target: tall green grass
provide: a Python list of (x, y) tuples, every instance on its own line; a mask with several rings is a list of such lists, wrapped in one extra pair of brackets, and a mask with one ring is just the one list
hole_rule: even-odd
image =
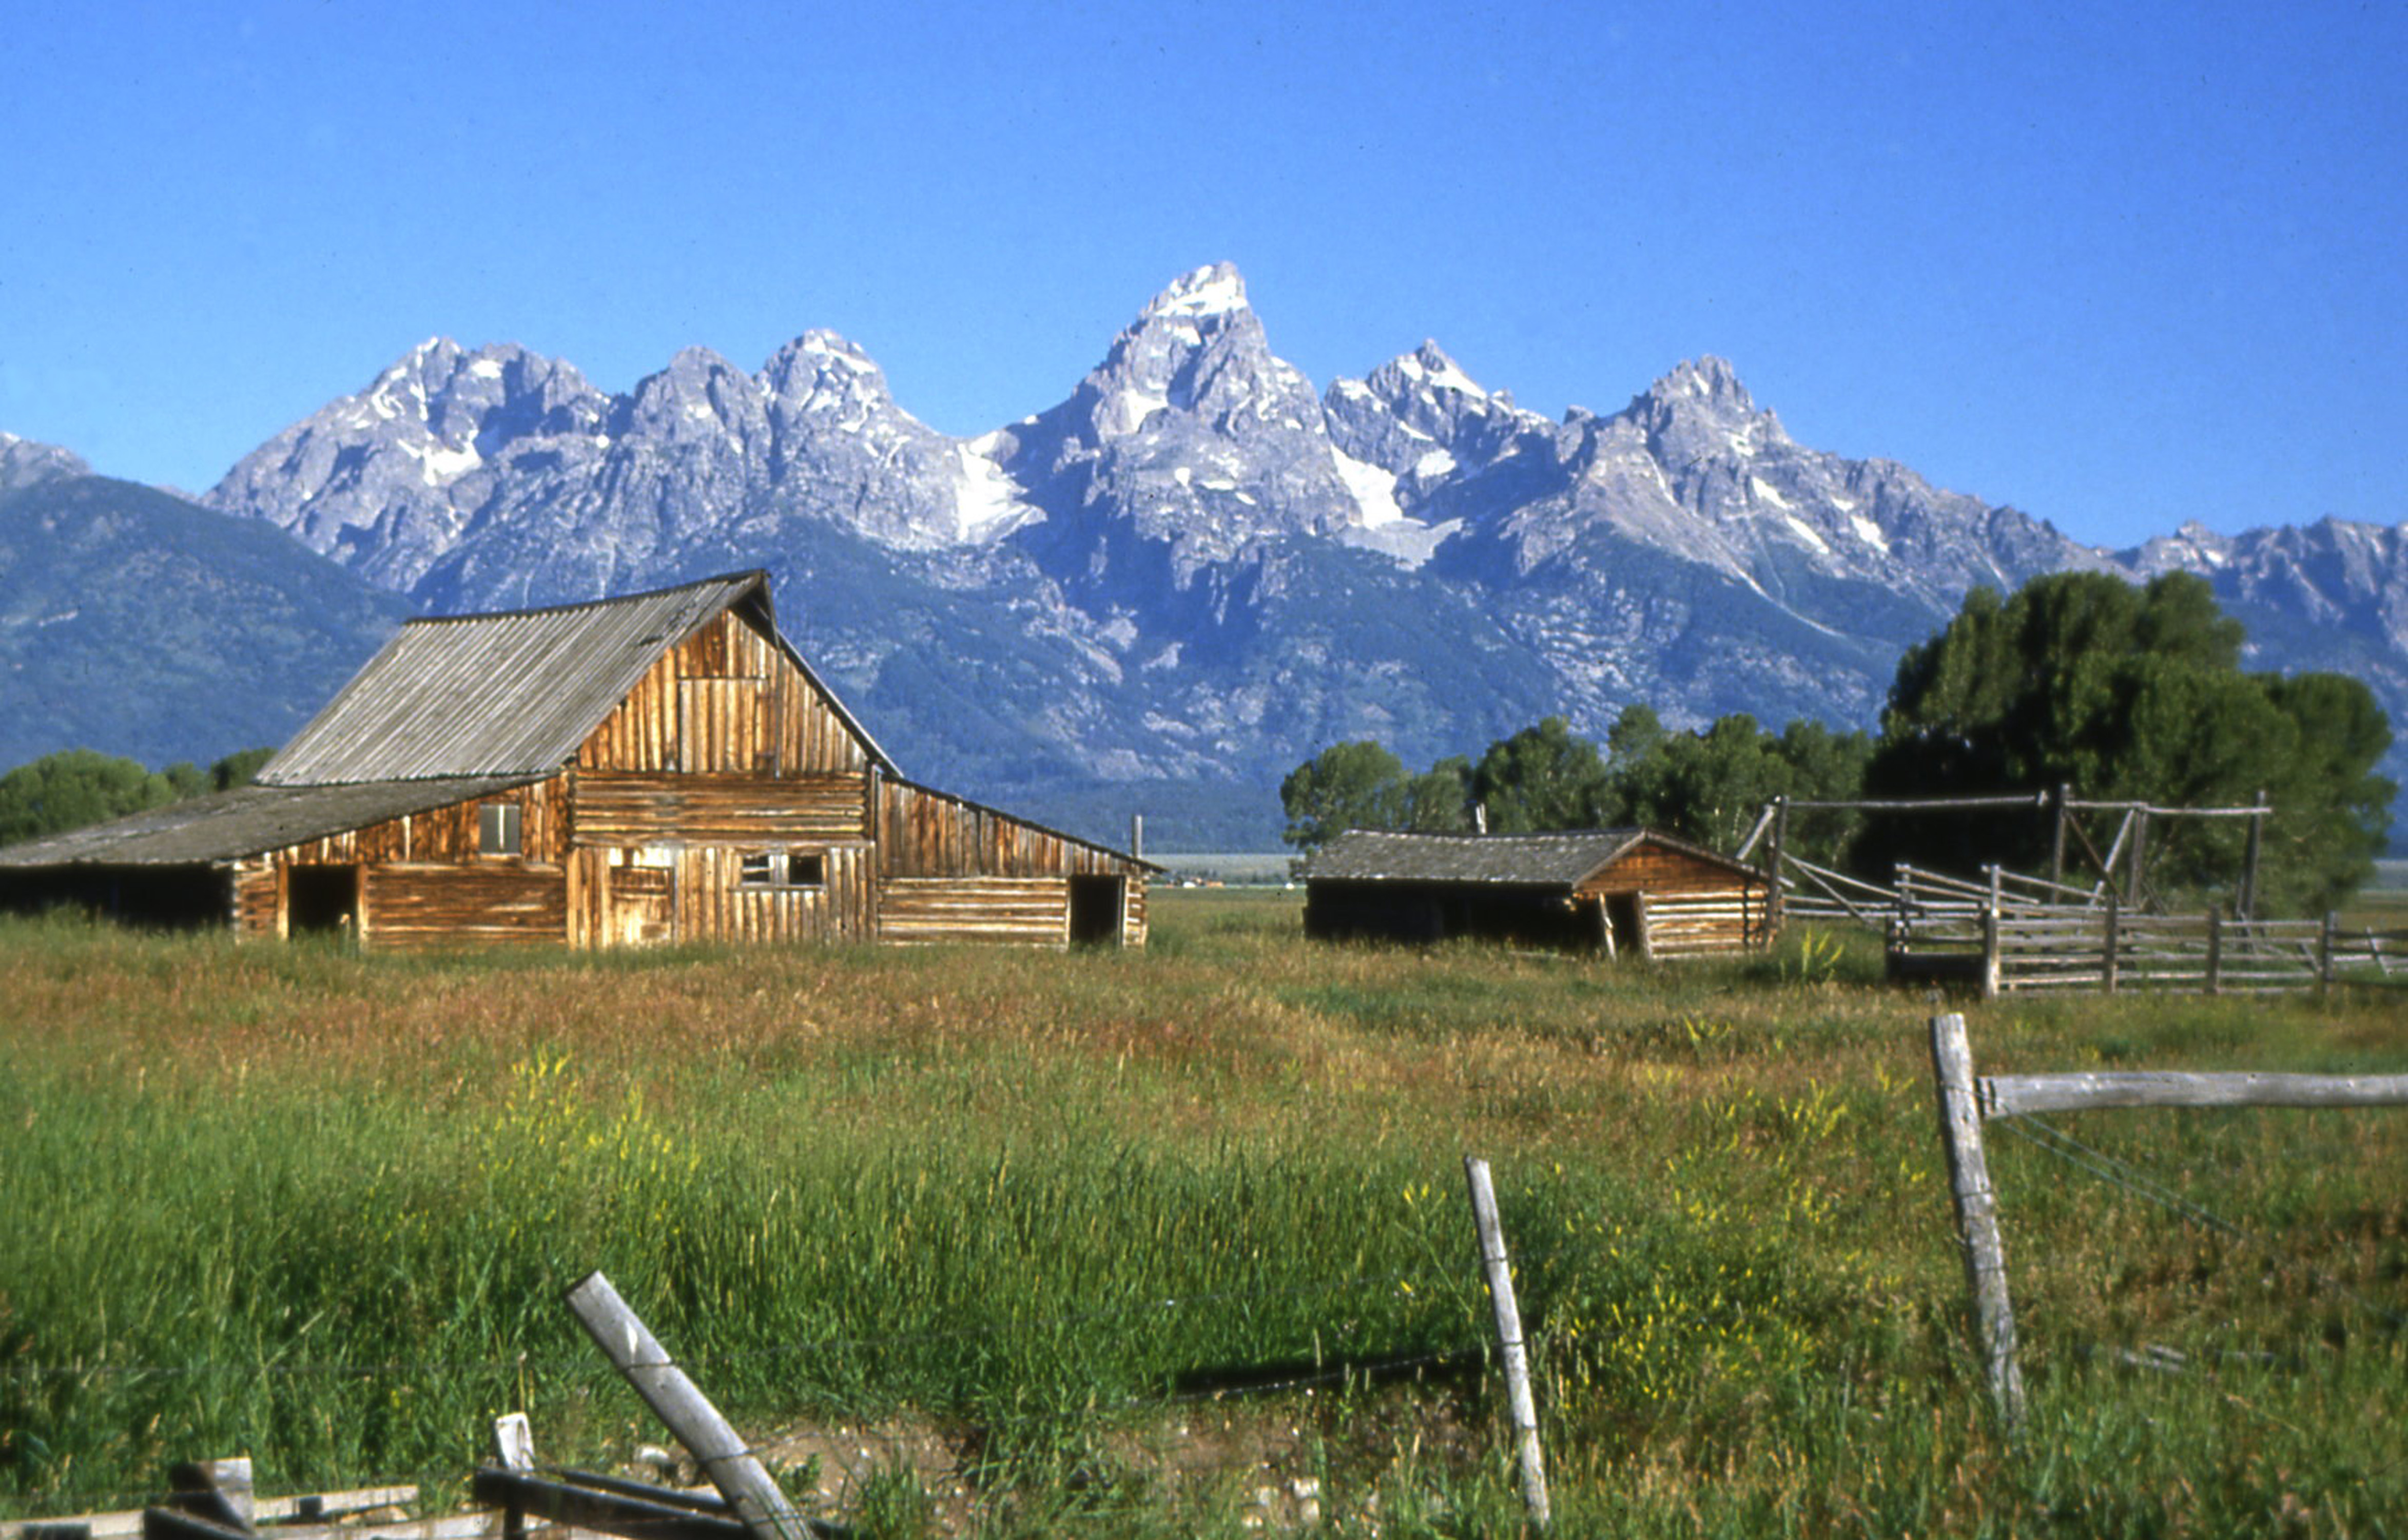
[[(1992, 1141), (2035, 1414), (2013, 1450), (1989, 1425), (1965, 1341), (1921, 1029), (1930, 1004), (1872, 985), (1867, 954), (1820, 939), (1767, 960), (1647, 971), (1466, 946), (1420, 951), (1306, 945), (1290, 900), (1163, 895), (1150, 951), (1065, 955), (946, 949), (396, 958), (19, 922), (0, 928), (0, 1504), (20, 1515), (125, 1505), (154, 1496), (167, 1461), (250, 1451), (268, 1490), (410, 1477), (457, 1491), (494, 1414), (523, 1406), (548, 1457), (602, 1463), (659, 1437), (560, 1307), (564, 1288), (598, 1266), (744, 1427), (927, 1418), (958, 1435), (995, 1529), (1235, 1533), (1254, 1477), (1173, 1485), (1130, 1445), (1206, 1413), (1285, 1419), (1315, 1463), (1332, 1520), (1358, 1524), (1375, 1498), (1383, 1533), (1510, 1531), (1514, 1490), (1478, 1363), (1485, 1323), (1458, 1162), (1470, 1150), (1495, 1163), (1529, 1318), (1562, 1524), (1570, 1533), (2369, 1533), (2408, 1508), (2401, 1310), (2408, 1310), (2408, 1115), (2393, 1113), (2100, 1114), (2066, 1125), (2086, 1143), (2247, 1226), (2246, 1242), (2158, 1209), (1997, 1130)], [(2408, 1069), (2400, 996), (2345, 989), (2331, 1003), (2066, 1000), (1971, 1010), (1985, 1069), (2128, 1065)], [(2130, 1366), (2150, 1346), (2186, 1354), (2185, 1374)], [(912, 1494), (891, 1487), (879, 1511), (908, 1524)]]

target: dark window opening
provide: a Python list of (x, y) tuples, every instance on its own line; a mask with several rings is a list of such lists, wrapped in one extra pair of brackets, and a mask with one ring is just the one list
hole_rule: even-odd
[(740, 886), (756, 887), (817, 888), (825, 885), (825, 858), (823, 853), (794, 851), (748, 855), (741, 858), (738, 882)]
[(1122, 941), (1125, 898), (1125, 880), (1116, 876), (1086, 876), (1068, 879), (1069, 939), (1075, 944), (1117, 944)]
[(352, 865), (303, 865), (287, 869), (287, 930), (290, 935), (356, 933), (361, 869)]
[(480, 807), (479, 850), (481, 855), (518, 855), (522, 853), (522, 810), (516, 803), (489, 803)]

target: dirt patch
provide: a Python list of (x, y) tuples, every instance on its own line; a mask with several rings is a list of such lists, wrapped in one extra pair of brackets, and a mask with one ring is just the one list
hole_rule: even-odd
[(1044, 1478), (1057, 1490), (1039, 1494), (1015, 1486), (1033, 1477), (995, 1456), (985, 1430), (910, 1413), (855, 1422), (794, 1424), (771, 1433), (755, 1447), (807, 1515), (838, 1523), (898, 1518), (898, 1504), (910, 1506), (931, 1533), (968, 1533), (996, 1506), (1114, 1492), (1165, 1512), (1235, 1514), (1245, 1527), (1278, 1532), (1377, 1519), (1382, 1489), (1420, 1473), (1459, 1474), (1488, 1452), (1469, 1409), (1456, 1397), (1397, 1394), (1336, 1403), (1307, 1397), (1266, 1402), (1202, 1400), (1113, 1424), (1060, 1455)]

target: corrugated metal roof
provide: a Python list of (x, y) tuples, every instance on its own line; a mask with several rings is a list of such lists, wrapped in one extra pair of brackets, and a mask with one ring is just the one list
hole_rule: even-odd
[(1699, 846), (1641, 827), (1526, 835), (1453, 835), (1351, 829), (1326, 843), (1308, 860), (1307, 880), (1437, 882), (1571, 887), (1642, 842), (1651, 841), (1745, 875), (1756, 875), (1754, 869)]
[[(452, 777), (548, 773), (563, 765), (661, 655), (723, 610), (755, 596), (766, 626), (776, 636), (765, 573), (757, 571), (717, 577), (657, 592), (544, 610), (410, 621), (262, 771), (262, 784), (294, 786)], [(839, 703), (835, 708), (880, 762), (892, 764)], [(780, 640), (781, 650), (824, 691), (825, 687)]]
[(73, 866), (157, 866), (203, 864), (236, 859), (505, 790), (541, 778), (522, 775), (301, 787), (250, 785), (0, 849), (0, 869)]

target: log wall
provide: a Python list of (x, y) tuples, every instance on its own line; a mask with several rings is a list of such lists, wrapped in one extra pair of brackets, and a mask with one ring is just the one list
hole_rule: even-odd
[(1142, 947), (1147, 944), (1149, 933), (1148, 885), (1140, 876), (1133, 876), (1125, 883), (1122, 937), (1122, 945)]
[(713, 846), (692, 847), (678, 851), (675, 860), (675, 938), (681, 942), (787, 942), (868, 939), (874, 934), (872, 855), (867, 845), (832, 846), (821, 851), (824, 882), (817, 887), (744, 886), (739, 883), (742, 850)]
[(1662, 957), (1702, 953), (1741, 950), (1764, 944), (1768, 920), (1763, 891), (1753, 889), (1672, 895), (1649, 894), (1646, 901), (1647, 943), (1652, 955)]
[(580, 770), (572, 779), (573, 842), (580, 848), (638, 846), (661, 841), (768, 846), (867, 839), (867, 777), (863, 774), (821, 773), (780, 779), (750, 774), (680, 774)]
[(282, 864), (472, 863), (490, 858), (480, 855), (480, 808), (495, 804), (516, 805), (522, 812), (522, 859), (558, 862), (568, 849), (568, 800), (565, 777), (555, 777), (541, 783), (305, 842), (269, 853), (265, 858)]
[(901, 781), (884, 780), (876, 784), (877, 817), (872, 833), (881, 846), (880, 873), (887, 879), (956, 876), (1026, 877), (1084, 875), (1126, 876), (1134, 886), (1141, 885), (1147, 869), (1128, 858), (949, 795)]
[(1677, 849), (1644, 841), (1579, 885), (1578, 897), (1601, 900), (1612, 895), (1644, 893), (1649, 953), (1659, 957), (1747, 949), (1769, 941), (1767, 890), (1761, 879), (1745, 876)]
[(1068, 885), (1065, 878), (891, 877), (880, 882), (878, 893), (878, 938), (898, 943), (974, 942), (1060, 946), (1068, 943), (1069, 910)]
[[(287, 875), (294, 868), (356, 865), (363, 872), (359, 922), (362, 942), (374, 945), (481, 944), (489, 942), (561, 941), (567, 937), (563, 860), (569, 848), (569, 799), (564, 777), (301, 842), (236, 863), (233, 871), (233, 908), (238, 935), (273, 938), (288, 933)], [(480, 808), (496, 804), (516, 806), (521, 815), (521, 852), (515, 856), (486, 856), (480, 852)], [(476, 918), (477, 905), (488, 898), (498, 906), (491, 920)], [(529, 909), (530, 893), (538, 886), (549, 889), (540, 908)], [(464, 925), (456, 933), (437, 934), (452, 917)], [(449, 885), (433, 879), (447, 872), (463, 880)]]
[(264, 857), (238, 861), (233, 870), (234, 922), (238, 938), (274, 938), (280, 933), (279, 867), (272, 861)]
[(380, 948), (422, 949), (437, 946), (563, 943), (567, 934), (563, 870), (559, 865), (503, 860), (464, 867), (397, 862), (366, 868), (361, 932), (365, 943)]

